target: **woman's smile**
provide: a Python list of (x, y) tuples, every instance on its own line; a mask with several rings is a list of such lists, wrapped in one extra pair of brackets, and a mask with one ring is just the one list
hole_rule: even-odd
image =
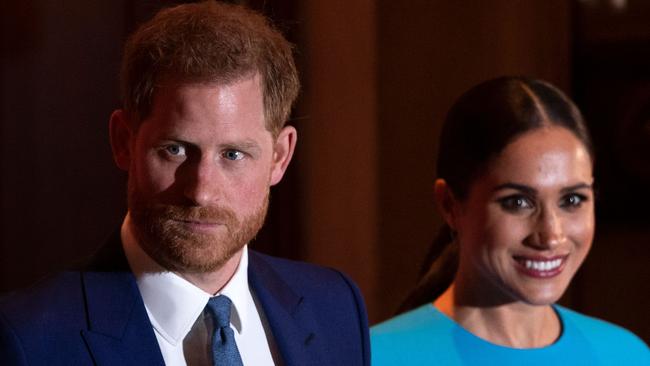
[(560, 274), (564, 268), (568, 254), (566, 255), (554, 256), (550, 257), (530, 256), (521, 255), (513, 256), (516, 268), (523, 274), (535, 278), (544, 279), (554, 277)]
[(467, 198), (456, 203), (455, 220), (460, 249), (460, 273), (458, 280), (469, 286), (482, 289), (486, 301), (495, 303), (516, 301), (537, 305), (552, 304), (560, 298), (589, 251), (594, 233), (593, 179), (591, 158), (584, 145), (568, 129), (553, 126), (535, 129), (518, 137), (490, 162), (485, 173), (477, 178), (471, 187)]

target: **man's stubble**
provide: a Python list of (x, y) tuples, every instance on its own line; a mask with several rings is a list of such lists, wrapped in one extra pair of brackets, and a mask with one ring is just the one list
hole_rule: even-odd
[[(232, 209), (222, 206), (210, 206), (206, 207), (174, 205), (152, 202), (138, 189), (134, 178), (130, 175), (128, 182), (128, 206), (133, 225), (134, 233), (139, 244), (148, 255), (166, 269), (174, 272), (199, 273), (212, 272), (220, 268), (256, 236), (264, 223), (269, 203), (269, 193), (268, 189), (259, 207), (252, 214), (240, 219)], [(188, 230), (188, 226), (181, 222), (187, 220), (192, 221), (217, 222), (221, 224), (215, 234), (210, 234)]]

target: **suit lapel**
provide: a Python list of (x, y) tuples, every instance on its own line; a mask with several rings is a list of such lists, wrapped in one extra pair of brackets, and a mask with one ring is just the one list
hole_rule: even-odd
[[(97, 365), (164, 365), (163, 359), (134, 277), (130, 271), (122, 270), (126, 261), (118, 236), (117, 241), (113, 238), (90, 267), (93, 271), (82, 272), (82, 284), (84, 291), (87, 313), (88, 330), (82, 331), (82, 335)], [(117, 270), (109, 269), (106, 253), (110, 253), (110, 257), (114, 256)]]
[(318, 347), (312, 347), (317, 340), (316, 333), (317, 325), (314, 321), (314, 316), (309, 312), (309, 307), (305, 305), (305, 299), (300, 295), (295, 293), (273, 268), (269, 265), (261, 255), (249, 249), (249, 283), (262, 306), (282, 358), (283, 364), (288, 365), (313, 365), (320, 364), (319, 356), (314, 350)]

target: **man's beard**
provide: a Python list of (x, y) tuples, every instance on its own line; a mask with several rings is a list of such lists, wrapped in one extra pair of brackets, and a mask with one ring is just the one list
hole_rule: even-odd
[[(214, 271), (220, 268), (249, 242), (253, 239), (263, 225), (268, 207), (268, 190), (259, 208), (250, 215), (240, 219), (231, 209), (221, 206), (202, 207), (169, 205), (147, 201), (135, 186), (134, 178), (129, 177), (128, 201), (134, 234), (141, 248), (153, 259), (166, 269), (172, 271), (195, 273), (202, 273)], [(220, 224), (216, 232), (207, 233), (191, 230), (186, 223), (190, 221)]]

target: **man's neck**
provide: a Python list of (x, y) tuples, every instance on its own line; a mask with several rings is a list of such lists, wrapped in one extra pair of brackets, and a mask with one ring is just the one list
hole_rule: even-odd
[(221, 290), (231, 279), (237, 270), (245, 247), (244, 247), (237, 252), (218, 269), (210, 272), (175, 272), (181, 277), (206, 292), (213, 295), (221, 291)]
[[(172, 271), (179, 276), (205, 292), (213, 295), (221, 291), (226, 284), (232, 279), (238, 268), (242, 258), (246, 245), (229, 258), (221, 267), (213, 271), (205, 272)], [(121, 237), (122, 241), (125, 246), (125, 253), (131, 269), (137, 272), (142, 273), (171, 272), (148, 255), (138, 242), (133, 232), (132, 221), (127, 213), (121, 229)]]

